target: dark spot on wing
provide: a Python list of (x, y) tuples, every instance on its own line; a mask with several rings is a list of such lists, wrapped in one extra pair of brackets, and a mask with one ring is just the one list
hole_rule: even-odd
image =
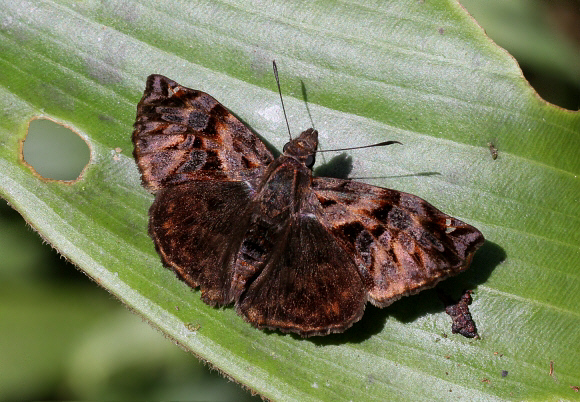
[(377, 208), (371, 211), (370, 210), (371, 215), (379, 221), (384, 223), (387, 219), (388, 215), (391, 210), (393, 206), (392, 204), (388, 203), (384, 203), (384, 204)]
[(372, 263), (372, 256), (371, 247), (374, 241), (374, 239), (371, 235), (367, 230), (362, 230), (359, 234), (356, 239), (355, 246), (357, 250), (360, 254), (364, 261), (367, 266), (370, 266)]
[(323, 208), (326, 208), (332, 205), (338, 204), (337, 203), (335, 200), (327, 198), (324, 198), (319, 196), (318, 199)]
[(162, 114), (161, 117), (163, 120), (172, 123), (183, 123), (184, 119), (183, 120), (183, 115), (179, 114), (177, 114), (171, 113), (173, 114), (165, 113), (167, 114)]
[(372, 235), (377, 239), (385, 232), (385, 228), (381, 225), (378, 225), (371, 230)]
[(343, 234), (343, 236), (347, 238), (350, 243), (354, 244), (360, 232), (364, 231), (364, 226), (359, 222), (351, 222), (338, 227), (338, 231)]
[(195, 139), (192, 145), (193, 148), (199, 149), (203, 147), (203, 143), (202, 139), (198, 136), (195, 136)]
[(437, 249), (438, 251), (443, 252), (444, 248), (443, 244), (431, 233), (427, 231), (422, 231), (420, 236), (418, 236), (417, 240), (420, 245), (427, 250), (431, 250), (433, 248)]
[(204, 130), (204, 134), (209, 137), (213, 137), (218, 135), (218, 129), (226, 124), (228, 129), (232, 129), (227, 117), (231, 116), (230, 112), (224, 107), (221, 104), (217, 103), (211, 109), (208, 114), (208, 118)]
[(207, 150), (205, 151), (206, 155), (206, 162), (204, 166), (204, 170), (221, 170), (221, 162), (216, 151), (211, 150)]
[(395, 228), (402, 230), (409, 228), (412, 224), (411, 218), (408, 213), (398, 207), (394, 206), (388, 213), (387, 220), (388, 225)]
[(212, 107), (210, 113), (212, 116), (221, 120), (223, 120), (227, 117), (231, 115), (231, 113), (222, 105), (218, 103)]
[(184, 173), (191, 172), (199, 170), (203, 167), (206, 162), (206, 157), (207, 155), (205, 151), (197, 151), (195, 150), (190, 152), (189, 158), (178, 170), (179, 173)]
[(209, 120), (209, 116), (205, 113), (197, 111), (192, 111), (189, 115), (187, 124), (193, 129), (199, 131), (203, 130), (206, 127)]

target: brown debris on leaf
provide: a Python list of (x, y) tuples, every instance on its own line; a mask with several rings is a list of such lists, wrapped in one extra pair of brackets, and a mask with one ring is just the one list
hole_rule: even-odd
[(462, 295), (458, 302), (454, 302), (447, 296), (440, 291), (439, 294), (446, 306), (445, 309), (446, 313), (452, 318), (452, 333), (458, 333), (467, 338), (479, 338), (476, 326), (470, 313), (468, 305), (472, 303), (471, 290), (467, 290)]
[(498, 155), (498, 150), (496, 146), (491, 142), (490, 142), (486, 145), (488, 145), (491, 155), (492, 159), (495, 160), (497, 159)]

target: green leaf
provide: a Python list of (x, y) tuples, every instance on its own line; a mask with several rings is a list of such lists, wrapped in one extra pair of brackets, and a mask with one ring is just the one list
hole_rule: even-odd
[[(446, 399), (450, 396), (468, 399), (570, 399), (577, 395), (569, 386), (580, 385), (580, 273), (580, 202), (580, 115), (544, 103), (528, 85), (511, 56), (493, 44), (458, 4), (441, 0), (384, 2), (268, 1), (188, 2), (127, 1), (81, 2), (69, 0), (30, 2), (15, 0), (2, 5), (0, 16), (0, 192), (46, 240), (101, 285), (174, 340), (247, 387), (273, 399), (327, 400)], [(279, 149), (287, 139), (271, 68), (271, 59), (277, 59), (291, 128), (296, 132), (313, 125), (320, 131), (322, 149), (361, 145), (389, 139), (405, 144), (320, 158), (321, 171), (337, 169), (372, 184), (394, 188), (421, 196), (441, 209), (480, 228), (487, 240), (467, 272), (444, 283), (444, 288), (455, 296), (464, 288), (475, 289), (471, 309), (482, 339), (472, 341), (450, 333), (450, 322), (435, 291), (426, 291), (381, 310), (369, 306), (362, 321), (344, 334), (308, 339), (256, 330), (237, 316), (232, 308), (212, 309), (162, 265), (147, 234), (147, 210), (153, 199), (142, 187), (132, 157), (131, 128), (147, 74), (159, 72), (189, 87), (208, 92), (243, 119), (267, 141)], [(44, 115), (76, 129), (91, 147), (91, 161), (79, 181), (72, 183), (42, 180), (20, 161), (20, 142), (25, 136), (29, 119)], [(493, 143), (500, 155), (493, 160), (487, 143)], [(549, 374), (550, 361), (554, 362), (554, 375)]]

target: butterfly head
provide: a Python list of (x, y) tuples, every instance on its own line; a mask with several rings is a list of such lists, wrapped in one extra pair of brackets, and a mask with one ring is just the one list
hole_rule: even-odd
[(312, 128), (309, 128), (301, 133), (299, 137), (292, 140), (285, 144), (283, 149), (284, 155), (291, 157), (301, 162), (309, 168), (312, 168), (315, 162), (315, 155), (318, 144), (318, 131)]

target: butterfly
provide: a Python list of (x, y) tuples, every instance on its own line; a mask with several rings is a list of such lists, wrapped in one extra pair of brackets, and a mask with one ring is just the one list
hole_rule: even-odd
[(485, 239), (479, 230), (442, 212), (417, 196), (345, 179), (312, 176), (318, 142), (318, 132), (310, 127), (284, 146), (282, 155), (276, 158), (250, 129), (210, 95), (185, 87), (162, 75), (150, 75), (138, 107), (132, 137), (135, 159), (141, 173), (143, 185), (156, 195), (149, 212), (149, 232), (163, 263), (193, 288), (201, 288), (201, 300), (212, 306), (234, 305), (238, 314), (257, 328), (293, 332), (304, 337), (342, 332), (362, 318), (367, 301), (382, 308), (403, 297), (434, 286), (440, 281), (467, 269), (475, 252)]

